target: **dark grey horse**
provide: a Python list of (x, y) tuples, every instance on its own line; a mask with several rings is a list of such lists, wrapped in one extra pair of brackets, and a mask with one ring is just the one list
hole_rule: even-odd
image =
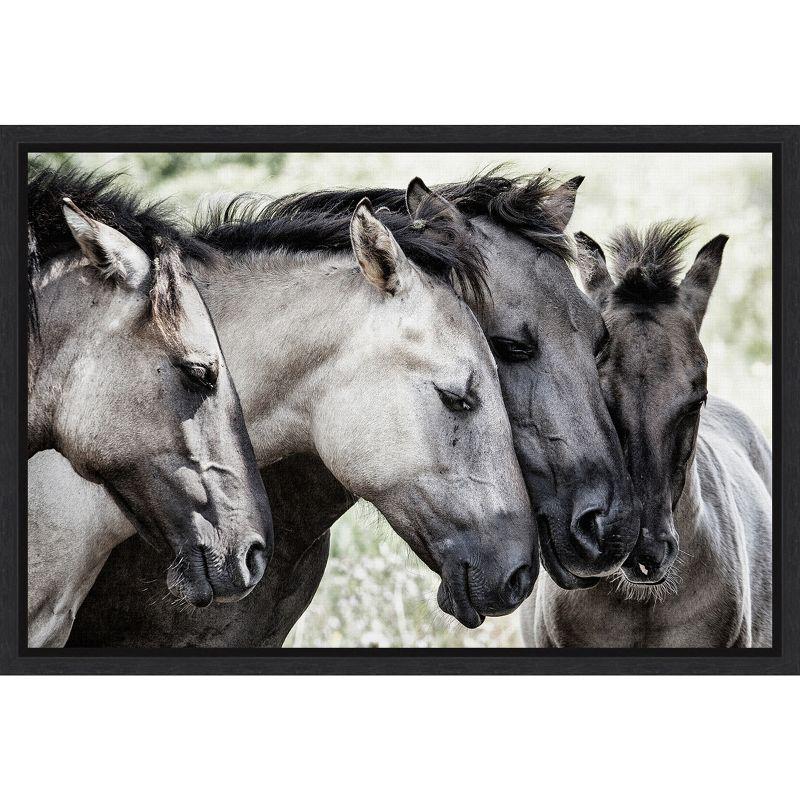
[(766, 647), (771, 643), (771, 453), (768, 443), (750, 419), (728, 402), (706, 396), (707, 361), (698, 333), (719, 272), (726, 236), (718, 236), (703, 247), (682, 282), (678, 283), (682, 249), (694, 226), (687, 223), (667, 223), (653, 226), (641, 235), (625, 228), (611, 240), (616, 284), (610, 277), (601, 248), (587, 236), (578, 233), (580, 271), (588, 293), (603, 311), (610, 337), (598, 360), (604, 394), (617, 426), (642, 509), (640, 537), (620, 574), (583, 593), (566, 593), (544, 576), (522, 613), (523, 637), (529, 646), (624, 647)]
[[(440, 194), (431, 194), (420, 181), (411, 182), (407, 202), (414, 219), (408, 220), (404, 193), (395, 189), (368, 191), (383, 221), (393, 230), (404, 232), (403, 247), (421, 262), (431, 258), (431, 244), (444, 232), (453, 237), (454, 226), (464, 234), (449, 247), (477, 246), (487, 265), (492, 302), (476, 308), (494, 351), (517, 450), (544, 541), (544, 564), (567, 588), (592, 585), (600, 574), (614, 572), (626, 558), (638, 534), (638, 520), (619, 442), (601, 394), (594, 358), (606, 338), (601, 316), (579, 291), (566, 264), (571, 254), (564, 230), (572, 214), (580, 178), (560, 186), (544, 176), (513, 180), (490, 174), (470, 181), (439, 187)], [(327, 561), (329, 538), (327, 529), (354, 501), (314, 454), (295, 455), (264, 469), (276, 526), (276, 551), (267, 581), (241, 614), (216, 615), (214, 626), (202, 627), (205, 620), (187, 619), (164, 607), (146, 607), (133, 591), (138, 579), (129, 579), (131, 591), (119, 591), (126, 564), (145, 570), (140, 549), (126, 546), (113, 555), (79, 616), (71, 644), (203, 644), (253, 646), (279, 646), (316, 591)], [(275, 202), (247, 224), (240, 218), (227, 232), (242, 241), (253, 226), (280, 243), (290, 244), (287, 232), (324, 224), (334, 229), (364, 194), (364, 190), (295, 196)], [(134, 632), (108, 622), (109, 607), (123, 608)], [(314, 502), (301, 502), (296, 492), (312, 487)]]
[[(175, 558), (167, 578), (172, 591), (195, 606), (242, 597), (261, 578), (273, 543), (268, 505), (236, 393), (207, 310), (182, 261), (195, 246), (175, 231), (157, 209), (146, 209), (136, 198), (121, 192), (110, 178), (99, 179), (73, 172), (37, 168), (28, 186), (30, 319), (28, 358), (28, 452), (35, 464), (47, 458), (42, 451), (53, 447), (87, 480), (103, 485), (133, 524), (124, 526), (127, 535), (136, 529), (151, 542), (166, 544)], [(65, 539), (29, 542), (29, 641), (36, 646), (64, 644), (77, 604), (118, 537), (98, 544), (77, 525)]]

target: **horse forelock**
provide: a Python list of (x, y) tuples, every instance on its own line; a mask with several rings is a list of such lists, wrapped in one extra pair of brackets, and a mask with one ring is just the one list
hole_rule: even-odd
[(622, 302), (630, 302), (647, 305), (667, 304), (677, 301), (683, 253), (688, 242), (697, 227), (697, 223), (692, 220), (679, 221), (667, 220), (650, 226), (642, 231), (638, 231), (629, 226), (622, 227), (613, 235), (608, 247), (613, 258), (612, 271), (616, 281), (614, 297)]
[(151, 282), (149, 297), (151, 315), (159, 328), (176, 330), (181, 317), (180, 295), (178, 289), (180, 273), (186, 270), (182, 260), (186, 256), (207, 262), (210, 255), (209, 249), (186, 234), (162, 201), (149, 204), (135, 192), (120, 185), (121, 173), (84, 172), (68, 165), (54, 169), (33, 158), (29, 168), (28, 195), (28, 253), (29, 319), (34, 326), (37, 319), (34, 281), (60, 256), (66, 256), (75, 251), (77, 244), (63, 216), (63, 198), (68, 197), (87, 215), (119, 231), (144, 252), (150, 260)]

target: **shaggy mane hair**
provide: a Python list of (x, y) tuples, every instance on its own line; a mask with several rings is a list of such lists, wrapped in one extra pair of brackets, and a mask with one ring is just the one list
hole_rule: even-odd
[[(502, 167), (496, 167), (464, 181), (437, 185), (432, 189), (454, 204), (469, 219), (484, 215), (503, 228), (512, 231), (569, 262), (573, 256), (568, 237), (556, 225), (544, 206), (561, 184), (547, 174), (509, 176), (500, 174)], [(294, 194), (279, 199), (270, 204), (271, 213), (290, 216), (301, 214), (346, 215), (351, 214), (360, 200), (366, 196), (376, 209), (383, 207), (395, 214), (406, 215), (405, 191), (400, 189), (374, 188), (351, 190), (333, 190)]]
[[(204, 217), (196, 220), (195, 233), (200, 241), (213, 246), (238, 250), (265, 248), (284, 248), (290, 251), (316, 249), (341, 250), (350, 248), (349, 228), (350, 218), (359, 201), (366, 196), (370, 200), (379, 218), (392, 232), (406, 255), (426, 272), (446, 281), (462, 291), (468, 290), (480, 307), (488, 295), (485, 260), (468, 226), (457, 224), (445, 214), (434, 214), (414, 222), (408, 218), (404, 190), (387, 188), (331, 190), (292, 194), (271, 201), (256, 195), (240, 195), (221, 207), (209, 209)], [(512, 231), (569, 262), (574, 258), (568, 237), (558, 227), (544, 206), (561, 184), (545, 173), (529, 176), (504, 176), (497, 167), (463, 181), (434, 186), (434, 190), (456, 205), (468, 220), (484, 215), (505, 229)]]
[[(292, 195), (274, 200), (251, 194), (239, 195), (225, 205), (208, 209), (203, 217), (195, 221), (195, 237), (204, 244), (228, 250), (243, 251), (252, 249), (285, 250), (290, 252), (325, 251), (347, 251), (351, 249), (350, 226), (352, 214), (359, 201), (370, 194), (366, 190), (354, 190), (345, 192), (319, 192)], [(479, 309), (485, 306), (489, 294), (486, 279), (486, 267), (481, 250), (470, 234), (469, 228), (441, 214), (424, 226), (414, 223), (403, 206), (402, 211), (391, 210), (383, 204), (374, 211), (379, 220), (389, 229), (408, 258), (426, 274), (455, 288), (472, 298)], [(328, 196), (333, 197), (329, 209), (327, 200)]]
[(497, 167), (463, 182), (451, 183), (435, 187), (436, 191), (452, 202), (468, 217), (486, 215), (499, 226), (516, 233), (532, 243), (554, 254), (569, 263), (573, 260), (573, 253), (569, 238), (556, 223), (546, 209), (546, 203), (560, 187), (560, 183), (545, 172), (532, 175), (504, 176)]
[[(568, 261), (572, 260), (572, 250), (567, 236), (557, 227), (545, 208), (545, 204), (561, 184), (544, 172), (533, 175), (502, 175), (500, 165), (463, 181), (440, 184), (432, 188), (455, 205), (469, 219), (485, 215), (501, 227), (519, 234), (533, 243)], [(292, 194), (261, 205), (262, 216), (291, 218), (303, 214), (319, 214), (333, 217), (352, 214), (361, 199), (367, 196), (375, 208), (383, 207), (396, 214), (406, 215), (405, 190), (384, 188), (329, 190)], [(211, 226), (234, 222), (237, 210), (244, 213), (242, 221), (253, 224), (259, 217), (258, 209), (233, 208), (233, 219), (229, 218), (224, 209), (216, 209), (200, 227), (204, 230)], [(247, 206), (254, 201), (252, 197), (243, 196), (232, 201), (231, 206), (240, 204)]]
[(121, 188), (117, 182), (121, 173), (112, 174), (86, 173), (67, 165), (56, 170), (32, 159), (29, 169), (28, 188), (28, 260), (27, 264), (29, 295), (28, 302), (29, 322), (36, 331), (38, 319), (33, 284), (35, 276), (47, 268), (54, 258), (73, 253), (79, 248), (63, 216), (63, 198), (68, 197), (87, 215), (118, 230), (144, 251), (151, 260), (150, 308), (153, 319), (165, 331), (175, 328), (181, 311), (178, 293), (178, 275), (183, 271), (182, 256), (190, 256), (204, 261), (208, 256), (209, 250), (182, 232), (161, 203), (147, 205), (134, 192)]
[(653, 224), (640, 233), (628, 226), (619, 229), (611, 238), (609, 249), (614, 259), (612, 270), (616, 283), (613, 295), (621, 301), (650, 305), (674, 302), (677, 298), (679, 286), (678, 278), (681, 270), (683, 252), (691, 236), (698, 226), (694, 220), (680, 221), (671, 220)]

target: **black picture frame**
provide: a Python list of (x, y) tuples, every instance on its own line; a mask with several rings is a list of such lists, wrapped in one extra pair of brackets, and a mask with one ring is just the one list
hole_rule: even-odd
[[(800, 266), (800, 126), (7, 126), (0, 128), (0, 367), (3, 377), (0, 386), (0, 553), (0, 674), (690, 674), (796, 674), (800, 672), (800, 541), (790, 522), (800, 517), (797, 447), (800, 415), (792, 413), (792, 399), (800, 396), (799, 356)], [(26, 160), (28, 152), (53, 151), (146, 151), (358, 151), (681, 152), (753, 151), (773, 153), (773, 279), (774, 635), (772, 648), (760, 650), (602, 650), (452, 649), (324, 649), (240, 650), (236, 649), (80, 650), (40, 650), (27, 648), (25, 617), (27, 479), (25, 441), (26, 384), (22, 381), (26, 342), (24, 273)]]

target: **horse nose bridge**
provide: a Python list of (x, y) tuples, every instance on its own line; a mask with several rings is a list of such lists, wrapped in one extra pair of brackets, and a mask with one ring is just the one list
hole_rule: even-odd
[(608, 463), (622, 462), (622, 450), (618, 435), (603, 395), (598, 377), (593, 364), (590, 371), (580, 369), (562, 370), (564, 380), (559, 389), (557, 411), (548, 415), (553, 432), (577, 454), (585, 458), (590, 454), (593, 459)]
[(654, 486), (652, 491), (645, 491), (641, 493), (641, 500), (640, 523), (641, 528), (646, 528), (653, 533), (663, 531), (674, 531), (674, 524), (672, 508), (672, 498), (668, 487), (660, 486)]
[(572, 409), (564, 409), (558, 414), (553, 414), (542, 418), (515, 421), (515, 446), (524, 470), (532, 477), (551, 480), (555, 483), (576, 484), (595, 475), (610, 474), (624, 470), (621, 449), (612, 424), (605, 425), (599, 415), (578, 404)]
[(571, 486), (575, 495), (587, 494), (604, 496), (606, 512), (616, 504), (630, 505), (632, 490), (630, 478), (619, 437), (604, 402), (598, 397), (599, 402), (586, 405), (580, 412), (572, 414), (564, 436), (569, 446), (564, 448), (557, 466), (562, 471), (564, 483)]
[(512, 519), (530, 514), (530, 505), (520, 465), (512, 451), (511, 458), (504, 459), (507, 463), (502, 466), (498, 465), (489, 472), (482, 470), (472, 470), (461, 475), (451, 475), (446, 493), (452, 498), (458, 498), (458, 502), (454, 504), (454, 512), (458, 518), (462, 518), (462, 526), (481, 530), (483, 521), (488, 521), (492, 524), (501, 519)]
[(455, 535), (446, 538), (449, 544), (445, 557), (456, 557), (482, 568), (488, 568), (488, 565), (529, 559), (531, 552), (536, 549), (536, 530), (527, 493), (523, 490), (518, 500), (512, 502), (502, 492), (490, 498), (476, 498), (476, 502), (467, 502), (456, 505), (450, 515), (449, 526)]
[(218, 527), (223, 530), (238, 526), (259, 528), (264, 526), (258, 521), (268, 516), (268, 504), (262, 479), (254, 465), (250, 466), (244, 459), (220, 461), (209, 458), (195, 460), (192, 465), (198, 479), (202, 483), (207, 499), (207, 509), (214, 517)]
[(530, 542), (535, 535), (530, 499), (520, 476), (518, 487), (493, 494), (487, 501), (479, 503), (473, 518), (474, 528), (481, 533), (481, 539), (488, 541), (490, 548), (501, 541), (506, 549), (512, 550), (521, 545), (521, 549), (530, 551)]
[(545, 508), (554, 505), (560, 506), (568, 517), (590, 506), (595, 506), (603, 512), (620, 503), (628, 504), (631, 493), (627, 486), (630, 482), (627, 472), (621, 463), (617, 469), (601, 452), (594, 452), (585, 443), (581, 446), (560, 439), (558, 446), (550, 447), (548, 452), (533, 459), (521, 459), (524, 471), (524, 479), (535, 506)]

